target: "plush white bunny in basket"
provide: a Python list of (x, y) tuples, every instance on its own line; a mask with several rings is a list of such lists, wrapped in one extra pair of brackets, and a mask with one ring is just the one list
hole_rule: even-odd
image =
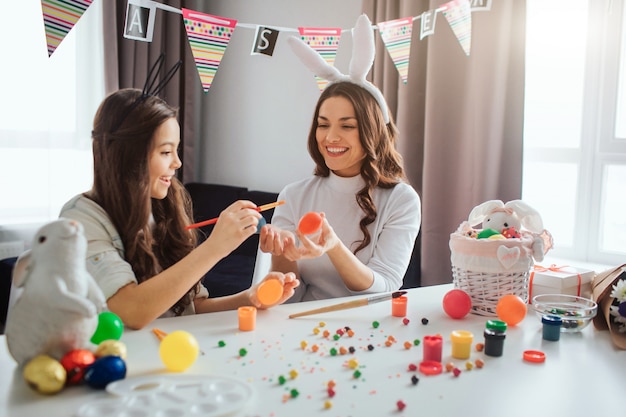
[[(494, 315), (497, 302), (503, 295), (512, 293), (526, 300), (528, 295), (528, 277), (534, 261), (540, 262), (552, 245), (552, 236), (543, 226), (542, 218), (537, 211), (521, 200), (515, 200), (504, 203), (499, 200), (490, 200), (475, 207), (467, 218), (450, 237), (451, 260), (453, 272), (453, 281), (455, 286), (468, 292), (473, 302), (473, 312), (486, 315)], [(480, 224), (482, 229), (474, 228)]]

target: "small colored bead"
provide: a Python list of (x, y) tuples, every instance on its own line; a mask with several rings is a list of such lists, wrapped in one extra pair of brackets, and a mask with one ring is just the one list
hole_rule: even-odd
[(417, 385), (418, 381), (419, 383), (419, 378), (415, 375), (414, 374), (411, 378), (411, 381), (413, 385)]
[(239, 351), (239, 355), (243, 357), (244, 356), (246, 356), (247, 352), (248, 351), (244, 348), (241, 348)]
[(355, 333), (354, 332), (353, 330), (349, 329), (347, 332), (349, 337), (353, 337)]
[(446, 372), (451, 372), (455, 367), (454, 363), (451, 362), (447, 362), (445, 366)]
[(344, 330), (343, 329), (339, 329), (336, 331), (336, 335), (337, 333), (340, 337), (341, 336), (344, 334)]
[(333, 339), (336, 341), (340, 339), (340, 335), (339, 334), (335, 334), (334, 336), (333, 334)]
[(285, 377), (281, 375), (278, 377), (278, 381), (280, 385), (284, 385), (286, 382), (287, 381)]
[(386, 346), (388, 347), (392, 346), (393, 342), (389, 340), (388, 339), (385, 343)]
[(412, 363), (410, 365), (409, 363), (408, 369), (411, 371), (417, 371), (418, 367), (418, 366)]
[(332, 388), (336, 386), (336, 382), (333, 380), (329, 380), (327, 384), (328, 389), (329, 388)]
[(415, 339), (413, 342), (413, 343), (415, 346), (419, 346), (421, 342), (420, 339)]
[(484, 350), (484, 343), (477, 343), (475, 346), (476, 351), (481, 352)]
[(226, 343), (222, 340), (221, 340), (218, 342), (218, 346), (221, 347), (227, 346), (226, 345)]
[(430, 321), (426, 318), (422, 318), (421, 321), (421, 322), (423, 325), (427, 325), (429, 322)]
[(330, 334), (331, 333), (327, 330), (324, 330), (323, 335), (324, 337), (328, 337)]
[(484, 365), (484, 361), (480, 359), (476, 359), (475, 362), (476, 367), (478, 368), (482, 368)]
[(356, 369), (358, 366), (358, 361), (356, 359), (352, 359), (348, 361), (348, 367), (352, 369)]
[(314, 335), (318, 335), (320, 333), (320, 329), (316, 327), (316, 328), (313, 329), (313, 333)]
[(351, 353), (355, 353), (356, 349), (352, 346), (349, 347), (349, 352)]
[(405, 317), (403, 320), (403, 324), (406, 325), (407, 325), (411, 322), (410, 321), (409, 319)]
[(330, 349), (330, 353), (332, 356), (336, 356), (337, 354), (337, 349), (333, 347), (333, 348)]
[(319, 322), (318, 326), (321, 327), (325, 327), (326, 323), (324, 322)]
[(299, 393), (297, 389), (293, 389), (290, 391), (290, 395), (293, 399), (294, 398), (298, 397)]
[(413, 346), (411, 342), (407, 341), (405, 341), (404, 344), (405, 349), (409, 349)]
[(313, 352), (317, 352), (319, 348), (320, 347), (316, 344), (313, 344), (311, 348)]
[(467, 370), (469, 371), (473, 369), (474, 364), (470, 361), (467, 361), (465, 365), (466, 369)]
[(453, 370), (453, 373), (455, 377), (457, 377), (461, 374), (461, 370), (460, 369), (455, 367)]
[(361, 372), (359, 370), (355, 370), (354, 374), (353, 372), (353, 377), (356, 379), (360, 377), (361, 376)]
[(369, 351), (373, 351), (374, 350), (374, 346), (371, 344), (370, 343), (367, 347), (367, 348)]
[(303, 350), (307, 347), (308, 343), (305, 341), (301, 341), (300, 345)]
[(394, 336), (390, 335), (391, 336), (388, 336), (387, 340), (394, 343), (396, 342), (396, 340)]
[(378, 321), (374, 321), (372, 324), (372, 327), (377, 328), (379, 327), (380, 323)]
[(403, 411), (405, 409), (406, 405), (402, 400), (398, 400), (396, 404), (399, 411)]
[(298, 375), (298, 374), (297, 370), (293, 369), (290, 371), (290, 375), (291, 379), (295, 379)]
[(332, 408), (332, 402), (327, 400), (327, 401), (324, 402), (324, 407), (325, 409), (329, 409)]
[(341, 346), (339, 350), (340, 354), (343, 355), (347, 354), (348, 351), (346, 347)]

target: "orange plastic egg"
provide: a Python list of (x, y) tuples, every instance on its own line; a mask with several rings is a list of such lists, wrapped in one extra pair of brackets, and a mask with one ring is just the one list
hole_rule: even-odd
[(317, 232), (320, 228), (323, 220), (321, 215), (316, 212), (309, 212), (304, 214), (300, 220), (298, 225), (298, 229), (302, 234), (309, 235)]
[(501, 297), (496, 306), (496, 313), (499, 318), (510, 326), (514, 326), (520, 322), (525, 318), (527, 311), (527, 304), (518, 296), (513, 294), (509, 294)]

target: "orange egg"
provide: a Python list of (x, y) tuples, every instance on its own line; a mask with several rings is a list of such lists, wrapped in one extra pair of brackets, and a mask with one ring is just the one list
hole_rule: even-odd
[(527, 304), (519, 296), (512, 294), (508, 294), (499, 299), (496, 308), (496, 313), (499, 318), (510, 326), (514, 326), (520, 322), (525, 318), (527, 311)]
[(298, 226), (298, 230), (302, 233), (306, 235), (312, 234), (317, 232), (320, 228), (323, 220), (321, 215), (316, 212), (309, 212), (304, 214), (300, 220)]

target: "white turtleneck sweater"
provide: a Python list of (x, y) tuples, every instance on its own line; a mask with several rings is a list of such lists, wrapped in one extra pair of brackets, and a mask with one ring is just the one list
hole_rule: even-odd
[[(401, 183), (390, 189), (375, 188), (373, 195), (373, 200), (378, 212), (376, 219), (368, 228), (372, 239), (370, 244), (356, 254), (357, 258), (373, 272), (374, 281), (371, 287), (363, 291), (355, 292), (348, 289), (326, 254), (318, 258), (297, 261), (301, 284), (296, 290), (296, 294), (287, 302), (305, 301), (372, 293), (395, 291), (401, 287), (403, 278), (409, 263), (415, 240), (419, 232), (421, 219), (421, 206), (419, 196), (409, 184)], [(276, 208), (271, 223), (284, 230), (294, 231), (302, 215), (309, 211), (323, 212), (340, 240), (352, 251), (358, 246), (358, 242), (364, 238), (358, 224), (364, 214), (356, 200), (356, 194), (365, 184), (361, 176), (346, 178), (337, 176), (331, 172), (330, 177), (320, 177), (316, 176), (290, 184), (281, 191), (278, 199), (287, 203)]]

